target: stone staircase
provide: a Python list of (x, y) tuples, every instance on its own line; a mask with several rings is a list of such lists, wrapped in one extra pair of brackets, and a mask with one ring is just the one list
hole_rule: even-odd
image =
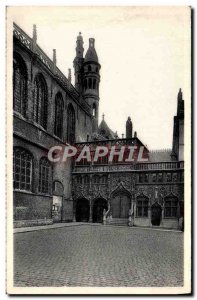
[(128, 226), (128, 219), (113, 218), (111, 219), (107, 219), (107, 225), (122, 226)]

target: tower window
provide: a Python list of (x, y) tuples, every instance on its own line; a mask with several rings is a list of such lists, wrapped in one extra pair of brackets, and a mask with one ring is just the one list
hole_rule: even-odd
[(96, 116), (96, 104), (94, 102), (93, 107), (93, 112), (92, 113), (95, 118)]
[(98, 67), (96, 67), (96, 71), (98, 74)]
[(93, 89), (96, 89), (96, 79), (94, 79), (93, 82)]
[(88, 71), (91, 72), (92, 70), (91, 66), (89, 64), (88, 66)]
[(88, 80), (88, 88), (91, 89), (92, 87), (92, 79), (90, 77)]
[(84, 82), (84, 88), (86, 91), (87, 87), (87, 79), (85, 79)]

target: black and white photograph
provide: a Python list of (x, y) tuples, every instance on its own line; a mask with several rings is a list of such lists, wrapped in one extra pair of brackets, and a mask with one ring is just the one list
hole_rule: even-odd
[(90, 294), (94, 295), (105, 294), (145, 294), (191, 294), (191, 45), (192, 11), (190, 6), (90, 6), (8, 6), (6, 11), (7, 47), (7, 201), (7, 294)]

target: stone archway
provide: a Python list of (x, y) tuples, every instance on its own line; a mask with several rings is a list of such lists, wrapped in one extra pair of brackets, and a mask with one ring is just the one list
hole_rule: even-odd
[(151, 222), (153, 226), (160, 226), (162, 215), (162, 210), (161, 206), (157, 203), (154, 203), (151, 207)]
[(90, 213), (90, 207), (89, 202), (88, 200), (84, 198), (81, 198), (76, 201), (76, 221), (79, 222), (87, 222), (89, 221)]
[(131, 200), (128, 194), (129, 193), (123, 192), (125, 191), (121, 191), (119, 192), (114, 194), (113, 198), (112, 199), (112, 217), (115, 218), (122, 218), (127, 219), (129, 215), (129, 210), (131, 206)]
[(104, 222), (103, 221), (103, 211), (105, 208), (107, 212), (108, 208), (108, 205), (107, 200), (106, 200), (102, 198), (99, 198), (95, 200), (93, 206), (93, 222), (100, 223)]

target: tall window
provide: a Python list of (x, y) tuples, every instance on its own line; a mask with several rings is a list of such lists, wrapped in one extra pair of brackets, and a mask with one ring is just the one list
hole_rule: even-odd
[(67, 114), (67, 139), (68, 143), (73, 144), (75, 141), (75, 112), (73, 107), (72, 104), (69, 104)]
[(96, 117), (96, 104), (94, 102), (93, 105), (92, 111), (93, 117)]
[(47, 125), (47, 107), (48, 103), (47, 94), (47, 86), (45, 80), (41, 74), (39, 74), (38, 76), (37, 74), (34, 84), (34, 121), (46, 129)]
[(148, 217), (148, 199), (147, 197), (143, 197), (139, 196), (140, 197), (137, 197), (136, 215), (139, 217)]
[(32, 173), (33, 161), (32, 156), (29, 152), (24, 149), (20, 148), (14, 148), (13, 159), (13, 173), (14, 179), (13, 177), (14, 183), (14, 189), (24, 190), (27, 191), (31, 191), (32, 189)]
[(61, 94), (59, 92), (56, 96), (55, 101), (55, 120), (54, 133), (57, 137), (62, 138), (63, 124), (63, 99)]
[(173, 217), (177, 217), (178, 201), (179, 200), (175, 197), (166, 197), (165, 200), (164, 212), (164, 216), (167, 218)]
[(25, 64), (22, 59), (18, 55), (14, 55), (13, 68), (13, 109), (21, 114), (25, 117), (26, 116), (27, 102), (27, 70)]
[(43, 193), (49, 193), (49, 184), (50, 168), (50, 164), (47, 158), (44, 157), (40, 159), (39, 170), (39, 191)]

